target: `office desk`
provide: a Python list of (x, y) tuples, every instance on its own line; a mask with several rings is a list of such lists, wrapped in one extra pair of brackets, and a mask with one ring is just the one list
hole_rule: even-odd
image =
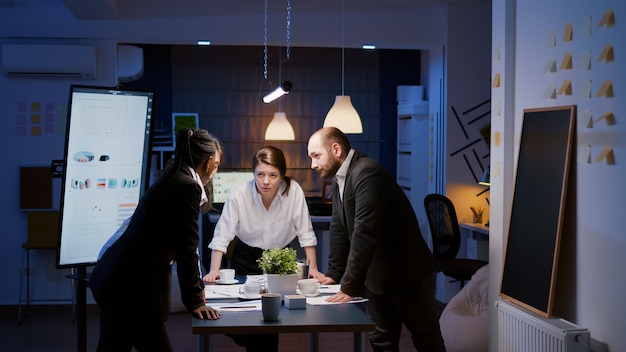
[(489, 227), (482, 224), (470, 223), (460, 223), (459, 227), (467, 233), (467, 238), (465, 248), (468, 258), (473, 259), (478, 259), (488, 261), (489, 259), (489, 245), (488, 241), (489, 237)]
[(364, 332), (374, 330), (375, 326), (372, 320), (355, 304), (345, 304), (316, 306), (307, 304), (306, 309), (289, 310), (283, 306), (280, 313), (280, 319), (276, 322), (264, 322), (261, 311), (222, 314), (219, 320), (202, 320), (192, 317), (192, 333), (198, 335), (198, 351), (211, 351), (211, 334), (217, 334), (301, 333), (306, 332), (311, 333), (310, 351), (318, 351), (318, 333), (325, 332), (354, 332), (354, 351), (364, 351)]
[(460, 223), (459, 226), (470, 231), (470, 236), (475, 236), (476, 234), (489, 235), (489, 226), (485, 226), (484, 224), (470, 223)]

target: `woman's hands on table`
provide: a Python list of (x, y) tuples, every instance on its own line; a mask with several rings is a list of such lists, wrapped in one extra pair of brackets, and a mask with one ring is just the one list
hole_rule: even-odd
[(211, 270), (209, 273), (204, 276), (202, 280), (205, 282), (212, 283), (214, 283), (220, 277), (219, 272), (219, 270)]

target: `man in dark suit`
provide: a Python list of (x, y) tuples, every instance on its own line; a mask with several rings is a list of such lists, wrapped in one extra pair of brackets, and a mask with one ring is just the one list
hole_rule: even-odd
[(370, 333), (370, 343), (375, 351), (397, 351), (403, 323), (411, 334), (413, 343), (418, 351), (445, 351), (436, 311), (435, 289), (436, 263), (420, 232), (417, 219), (410, 203), (403, 191), (385, 169), (372, 159), (351, 148), (348, 138), (338, 128), (328, 127), (316, 131), (309, 139), (308, 154), (312, 161), (311, 168), (319, 172), (323, 178), (334, 177), (332, 216), (330, 227), (330, 250), (328, 271), (325, 278), (320, 280), (322, 284), (341, 283), (340, 291), (326, 300), (333, 302), (346, 302), (363, 295), (368, 298), (367, 313), (376, 324), (376, 331)]

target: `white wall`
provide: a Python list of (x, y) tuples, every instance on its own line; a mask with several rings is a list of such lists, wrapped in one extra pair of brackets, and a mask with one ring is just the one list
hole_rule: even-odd
[[(20, 269), (19, 269), (22, 252), (22, 243), (26, 242), (27, 224), (27, 214), (18, 209), (19, 199), (19, 166), (50, 166), (52, 160), (62, 160), (64, 156), (65, 133), (70, 84), (109, 86), (116, 86), (117, 43), (111, 41), (77, 40), (71, 41), (55, 40), (55, 44), (89, 44), (97, 47), (97, 80), (74, 80), (11, 78), (0, 74), (0, 85), (2, 89), (0, 96), (0, 111), (3, 121), (3, 127), (0, 131), (0, 138), (3, 142), (4, 151), (2, 155), (3, 171), (0, 175), (0, 183), (4, 185), (0, 202), (2, 213), (3, 234), (0, 249), (0, 276), (3, 280), (0, 296), (0, 304), (17, 304), (18, 300)], [(69, 270), (56, 270), (56, 250), (32, 250), (31, 255), (31, 299), (70, 298), (70, 279), (64, 278)], [(32, 123), (29, 110), (32, 103), (39, 103), (43, 110), (41, 127), (50, 126), (39, 136), (30, 135), (31, 127), (39, 125)], [(61, 179), (53, 179), (53, 209), (58, 210), (60, 206)], [(20, 40), (19, 43), (28, 43), (49, 44), (51, 41)], [(0, 40), (0, 44), (7, 44), (10, 40)], [(27, 110), (23, 112), (21, 106), (26, 106)]]
[[(492, 165), (497, 161), (501, 167), (499, 178), (492, 172), (491, 202), (504, 205), (503, 215), (491, 229), (491, 257), (500, 260), (510, 211), (509, 200), (512, 181), (521, 130), (523, 108), (576, 105), (578, 110), (575, 150), (574, 173), (569, 175), (572, 186), (568, 189), (565, 219), (566, 243), (562, 243), (556, 285), (554, 313), (591, 331), (593, 351), (626, 351), (626, 335), (622, 332), (626, 326), (625, 304), (623, 300), (626, 283), (622, 280), (626, 259), (623, 254), (626, 249), (625, 225), (626, 187), (623, 182), (626, 170), (623, 160), (626, 155), (626, 125), (622, 121), (626, 111), (626, 101), (621, 97), (626, 81), (623, 53), (626, 43), (620, 18), (626, 14), (626, 3), (615, 1), (526, 0), (522, 1), (493, 0), (494, 52), (500, 50), (501, 57), (506, 62), (493, 62), (495, 72), (502, 69), (504, 87), (492, 90), (492, 98), (503, 103), (505, 116), (493, 117), (493, 125), (502, 135), (503, 146), (495, 147), (492, 142)], [(558, 68), (565, 53), (572, 53), (574, 68), (551, 73), (543, 71), (549, 60), (556, 60)], [(556, 84), (557, 91), (565, 80), (572, 80), (572, 95), (559, 95), (554, 99), (543, 98), (549, 84)], [(607, 111), (613, 111), (617, 124), (609, 126), (604, 120), (594, 123), (592, 128), (586, 128), (587, 122), (583, 117), (586, 110), (592, 111), (594, 120)], [(613, 147), (616, 165), (593, 161), (605, 146)], [(612, 80), (614, 98), (594, 97), (604, 80)], [(596, 26), (607, 10), (615, 10), (616, 27), (610, 28)], [(613, 44), (615, 62), (600, 62), (596, 60), (606, 44)], [(501, 269), (497, 268), (490, 273), (490, 291), (499, 286)], [(562, 42), (566, 24), (573, 24), (573, 41)], [(592, 96), (583, 96), (584, 80), (592, 81)], [(591, 69), (587, 70), (582, 68), (585, 51), (591, 54)], [(591, 162), (579, 160), (587, 146), (591, 146)], [(496, 352), (496, 332), (492, 323), (490, 348)], [(584, 30), (586, 18), (591, 18), (591, 33), (587, 36)], [(548, 47), (548, 40), (554, 30), (556, 34), (556, 46)], [(509, 47), (511, 37), (515, 37), (514, 48)], [(512, 119), (515, 123), (503, 123), (505, 119)], [(514, 146), (511, 154), (506, 148)], [(491, 301), (497, 298), (492, 294)]]

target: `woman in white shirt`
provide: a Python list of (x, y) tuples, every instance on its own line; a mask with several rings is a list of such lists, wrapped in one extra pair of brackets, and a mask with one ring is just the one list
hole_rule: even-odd
[(232, 240), (237, 236), (239, 240), (235, 246), (231, 266), (238, 275), (250, 275), (263, 274), (257, 262), (264, 250), (287, 247), (297, 235), (300, 246), (304, 248), (309, 266), (309, 276), (317, 278), (323, 276), (318, 270), (316, 258), (316, 249), (317, 239), (314, 233), (304, 193), (300, 185), (286, 175), (286, 162), (282, 150), (272, 146), (267, 146), (258, 150), (252, 158), (252, 169), (254, 173), (254, 179), (244, 184), (231, 194), (225, 204), (221, 215), (216, 225), (213, 238), (208, 247), (212, 249), (210, 272), (202, 278), (206, 282), (215, 282), (218, 278), (223, 256)]

